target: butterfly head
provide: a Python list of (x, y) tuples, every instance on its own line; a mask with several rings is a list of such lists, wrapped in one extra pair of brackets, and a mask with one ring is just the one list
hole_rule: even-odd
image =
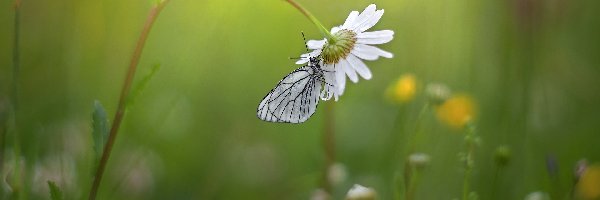
[(309, 62), (312, 64), (318, 64), (319, 62), (319, 58), (317, 57), (309, 57)]
[(321, 64), (321, 56), (319, 55), (317, 56), (312, 57), (314, 56), (312, 56), (308, 57), (308, 65), (315, 66), (320, 66)]

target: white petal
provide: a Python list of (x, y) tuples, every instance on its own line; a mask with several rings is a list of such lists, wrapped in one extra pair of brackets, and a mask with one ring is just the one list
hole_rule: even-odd
[(320, 55), (322, 50), (320, 49), (315, 49), (315, 50), (309, 53), (308, 52), (308, 57), (318, 57), (316, 56)]
[(327, 100), (331, 99), (332, 96), (334, 96), (336, 101), (337, 101), (339, 95), (337, 93), (337, 87), (336, 89), (337, 83), (335, 73), (335, 71), (333, 65), (323, 65), (322, 69), (325, 71), (324, 74), (324, 79), (325, 83), (324, 88), (320, 96), (322, 100)]
[(305, 54), (301, 54), (299, 59), (298, 62), (297, 60), (295, 64), (303, 64), (308, 62), (309, 61), (308, 56), (309, 58), (310, 53), (303, 53)]
[(384, 13), (384, 10), (383, 9), (377, 11), (363, 23), (357, 26), (355, 30), (358, 32), (362, 32), (374, 26), (381, 18)]
[(348, 77), (352, 82), (357, 83), (359, 79), (358, 78), (358, 74), (357, 76), (356, 72), (352, 66), (346, 59), (342, 59), (339, 63), (340, 67), (337, 69), (341, 69), (345, 72)]
[(330, 32), (331, 34), (335, 34), (336, 33), (343, 28), (340, 27), (342, 26), (335, 26), (337, 27), (333, 27)]
[(308, 62), (309, 60), (306, 58), (300, 58), (299, 60), (294, 63), (297, 64), (303, 64)]
[(362, 59), (367, 60), (375, 60), (380, 56), (388, 58), (392, 58), (394, 56), (391, 53), (378, 48), (373, 46), (362, 44), (355, 44), (355, 46), (351, 52), (353, 54)]
[(345, 76), (345, 72), (344, 70), (339, 67), (341, 66), (336, 66), (335, 77), (337, 82), (336, 86), (336, 90), (339, 95), (342, 95), (344, 91), (345, 87), (346, 80)]
[(352, 30), (356, 30), (358, 27), (360, 25), (364, 23), (371, 18), (372, 15), (375, 14), (376, 9), (376, 5), (375, 4), (371, 4), (361, 13), (359, 14), (355, 20), (350, 26), (346, 27)]
[(295, 63), (298, 64), (303, 64), (308, 62), (310, 60), (307, 58), (311, 57), (315, 57), (318, 56), (321, 52), (321, 50), (319, 49), (317, 49), (311, 52), (307, 53), (305, 53), (300, 55), (300, 59)]
[(352, 11), (349, 15), (344, 23), (341, 27), (344, 28), (346, 28), (352, 24), (355, 20), (359, 14), (359, 12), (357, 11)]
[(327, 85), (326, 84), (322, 91), (320, 95), (320, 99), (324, 101), (330, 100), (333, 94), (331, 87)]
[(322, 40), (310, 40), (305, 44), (307, 45), (309, 49), (321, 49), (325, 43), (327, 41), (324, 39)]
[[(368, 45), (359, 46), (359, 44), (355, 44), (355, 48), (351, 51), (352, 54), (362, 59), (367, 60), (376, 60), (378, 57), (377, 52), (371, 48), (367, 48), (363, 47)], [(368, 47), (370, 47), (369, 45)]]
[(369, 68), (359, 59), (353, 55), (351, 54), (350, 53), (346, 59), (348, 59), (347, 60), (356, 72), (358, 72), (359, 75), (365, 79), (368, 80), (372, 78), (372, 74)]
[(393, 38), (394, 32), (390, 30), (383, 30), (381, 31), (365, 32), (357, 34), (357, 43), (368, 44), (381, 44), (386, 43), (392, 40)]

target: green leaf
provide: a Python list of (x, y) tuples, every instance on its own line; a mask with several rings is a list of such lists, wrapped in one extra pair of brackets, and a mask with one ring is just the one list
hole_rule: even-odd
[(102, 156), (103, 149), (106, 143), (108, 137), (109, 131), (109, 125), (106, 112), (101, 103), (97, 99), (94, 103), (94, 110), (92, 116), (92, 129), (93, 127), (92, 135), (94, 142), (94, 150), (96, 154), (96, 161)]
[(64, 200), (62, 192), (58, 186), (52, 181), (48, 180), (47, 182), (50, 192), (50, 194), (51, 200)]
[(152, 68), (150, 72), (143, 77), (140, 81), (135, 84), (127, 100), (127, 103), (126, 108), (132, 107), (139, 96), (145, 88), (149, 82), (160, 68), (160, 64), (155, 64)]

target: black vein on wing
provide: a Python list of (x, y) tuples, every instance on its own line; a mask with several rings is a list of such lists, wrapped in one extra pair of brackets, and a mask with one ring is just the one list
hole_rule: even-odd
[(307, 120), (316, 110), (323, 85), (328, 86), (334, 85), (325, 81), (325, 72), (331, 72), (322, 69), (318, 62), (312, 62), (293, 71), (280, 80), (277, 84), (262, 100), (257, 110), (257, 114), (259, 118), (266, 121), (276, 122), (300, 123)]

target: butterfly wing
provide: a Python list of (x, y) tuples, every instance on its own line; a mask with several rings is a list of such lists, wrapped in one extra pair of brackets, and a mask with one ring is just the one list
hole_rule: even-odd
[(273, 122), (301, 123), (307, 120), (315, 111), (318, 104), (323, 79), (321, 74), (307, 65), (299, 68), (295, 70), (283, 78), (264, 98), (260, 103), (257, 110), (257, 115), (261, 120)]

